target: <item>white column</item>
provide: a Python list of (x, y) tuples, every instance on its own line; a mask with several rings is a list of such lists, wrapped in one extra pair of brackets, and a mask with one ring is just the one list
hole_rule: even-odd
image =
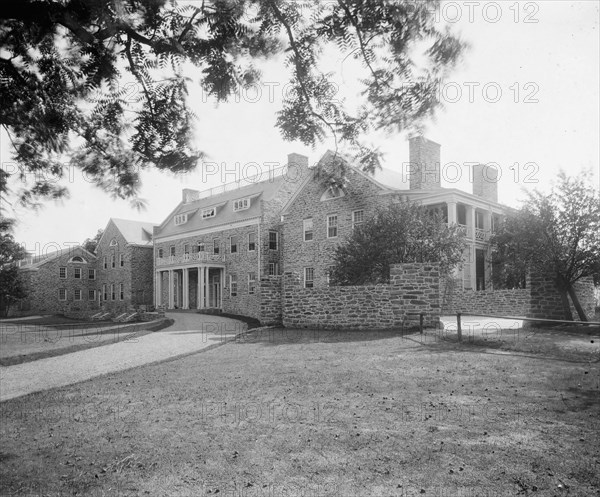
[(162, 300), (162, 272), (157, 270), (156, 275), (155, 297), (155, 301), (156, 307), (157, 307), (161, 306)]
[(455, 202), (447, 202), (447, 213), (448, 211), (447, 220), (449, 225), (458, 223), (457, 222), (457, 203)]
[(204, 287), (205, 283), (204, 266), (200, 265), (202, 266), (198, 266), (198, 309), (203, 309), (206, 307), (205, 302), (205, 289)]
[(189, 268), (184, 268), (182, 271), (182, 309), (189, 309)]
[(172, 269), (168, 271), (168, 308), (173, 310), (174, 306), (174, 269), (173, 271)]

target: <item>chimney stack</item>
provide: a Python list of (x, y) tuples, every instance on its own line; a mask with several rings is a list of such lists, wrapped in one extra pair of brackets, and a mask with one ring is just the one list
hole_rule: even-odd
[(182, 192), (182, 202), (185, 203), (189, 203), (199, 199), (199, 197), (200, 191), (192, 189), (183, 189)]
[(288, 156), (287, 171), (286, 175), (293, 181), (300, 181), (306, 177), (308, 169), (308, 157), (304, 155), (296, 153), (289, 153)]
[(441, 146), (437, 143), (420, 136), (409, 138), (409, 159), (410, 163), (409, 178), (409, 186), (410, 190), (425, 190), (441, 188), (440, 162), (440, 150)]
[(493, 166), (485, 164), (475, 164), (473, 167), (473, 194), (475, 195), (496, 203), (498, 202), (498, 170)]

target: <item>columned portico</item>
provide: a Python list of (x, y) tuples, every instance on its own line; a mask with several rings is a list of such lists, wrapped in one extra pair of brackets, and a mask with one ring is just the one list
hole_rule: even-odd
[[(208, 264), (202, 264), (197, 266), (188, 266), (157, 270), (155, 280), (155, 303), (157, 307), (163, 305), (169, 309), (179, 308), (184, 309), (192, 309), (221, 308), (222, 304), (222, 283), (224, 279), (225, 266)], [(162, 302), (164, 289), (163, 278), (166, 271), (168, 279), (166, 291), (166, 302)]]

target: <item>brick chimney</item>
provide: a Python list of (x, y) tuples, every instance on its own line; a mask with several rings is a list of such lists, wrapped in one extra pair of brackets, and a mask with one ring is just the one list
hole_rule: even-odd
[(287, 175), (290, 180), (296, 181), (300, 181), (305, 178), (308, 172), (308, 157), (304, 155), (296, 153), (289, 153), (288, 156), (288, 164)]
[(440, 161), (440, 150), (441, 146), (437, 143), (420, 136), (409, 138), (409, 159), (410, 163), (409, 176), (409, 186), (410, 190), (424, 190), (441, 188)]
[(486, 164), (475, 164), (473, 167), (473, 194), (493, 202), (498, 202), (498, 170), (493, 166)]
[(198, 200), (200, 192), (200, 191), (192, 189), (183, 189), (182, 192), (182, 202), (185, 203), (189, 203), (195, 201), (193, 200)]

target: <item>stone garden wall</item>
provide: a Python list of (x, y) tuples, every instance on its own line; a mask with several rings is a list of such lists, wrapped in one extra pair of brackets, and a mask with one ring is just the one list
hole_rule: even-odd
[(317, 327), (328, 329), (351, 328), (355, 329), (376, 328), (392, 328), (418, 325), (420, 312), (425, 313), (425, 326), (437, 326), (440, 310), (439, 268), (433, 264), (412, 263), (392, 265), (390, 284), (367, 286), (337, 286), (317, 288), (302, 288), (299, 274), (287, 272), (284, 274), (282, 288), (282, 324), (287, 327)]

